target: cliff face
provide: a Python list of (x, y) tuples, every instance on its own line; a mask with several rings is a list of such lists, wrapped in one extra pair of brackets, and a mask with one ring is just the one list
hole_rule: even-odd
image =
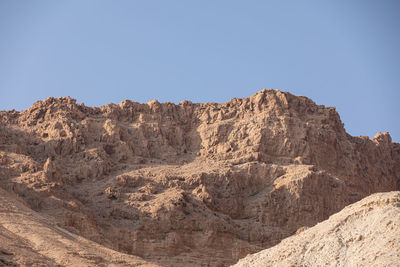
[(346, 206), (372, 193), (400, 189), (400, 145), (392, 142), (388, 133), (378, 133), (373, 139), (347, 135), (335, 109), (317, 105), (307, 98), (275, 90), (263, 90), (248, 98), (232, 100), (223, 104), (210, 103), (196, 104), (186, 101), (176, 104), (153, 101), (143, 104), (128, 101), (99, 107), (88, 107), (69, 98), (50, 98), (34, 103), (27, 111), (0, 111), (0, 183), (4, 189), (17, 193), (33, 210), (51, 217), (63, 228), (118, 251), (141, 256), (150, 261), (177, 266), (209, 264), (213, 266), (232, 264), (245, 255), (274, 245), (295, 232), (300, 227), (313, 225)]

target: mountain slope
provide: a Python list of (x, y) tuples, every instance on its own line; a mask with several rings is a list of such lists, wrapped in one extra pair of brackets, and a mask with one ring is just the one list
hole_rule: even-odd
[(329, 219), (284, 240), (280, 244), (244, 258), (234, 265), (238, 267), (253, 266), (397, 266), (400, 262), (400, 191), (374, 194), (360, 201), (345, 208), (337, 214), (332, 215)]
[(112, 249), (166, 265), (183, 266), (215, 266), (232, 264), (246, 255), (275, 245), (301, 227), (314, 225), (332, 214), (372, 193), (400, 189), (400, 144), (392, 142), (389, 133), (378, 133), (374, 138), (349, 136), (346, 132), (335, 109), (317, 105), (307, 98), (276, 90), (263, 90), (248, 98), (237, 99), (221, 104), (212, 103), (198, 104), (185, 101), (178, 104), (151, 101), (145, 104), (129, 101), (98, 107), (88, 107), (70, 98), (50, 98), (34, 103), (27, 111), (0, 111), (0, 186), (20, 196), (31, 209), (54, 220), (60, 227)]
[(145, 261), (137, 257), (117, 252), (110, 249), (107, 249), (96, 243), (71, 233), (55, 224), (51, 218), (46, 218), (29, 209), (21, 200), (0, 188), (0, 266), (98, 266), (159, 266)]

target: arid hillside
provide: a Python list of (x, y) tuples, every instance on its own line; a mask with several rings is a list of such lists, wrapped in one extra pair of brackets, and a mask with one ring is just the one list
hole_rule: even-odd
[(377, 193), (347, 207), (327, 220), (309, 229), (304, 229), (299, 233), (284, 240), (278, 245), (242, 259), (234, 266), (238, 267), (277, 266), (400, 266), (400, 191), (385, 193)]
[[(248, 98), (237, 99), (221, 104), (213, 103), (197, 104), (186, 101), (176, 104), (153, 101), (143, 104), (129, 101), (98, 107), (88, 107), (70, 98), (50, 98), (34, 103), (27, 111), (0, 111), (0, 185), (10, 197), (17, 199), (33, 212), (70, 234), (107, 249), (118, 251), (102, 260), (111, 262), (119, 255), (126, 255), (128, 263), (134, 260), (166, 266), (228, 266), (247, 255), (273, 246), (303, 227), (311, 227), (347, 206), (373, 193), (400, 190), (400, 144), (392, 142), (389, 133), (379, 133), (373, 138), (353, 137), (346, 133), (339, 116), (334, 108), (317, 105), (308, 98), (274, 90), (263, 90)], [(47, 253), (42, 255), (62, 265)], [(5, 217), (1, 221), (4, 228), (7, 221)]]
[(25, 203), (10, 193), (0, 189), (0, 266), (110, 266), (136, 266), (151, 267), (159, 265), (146, 262), (142, 259), (138, 257), (117, 252), (106, 248), (96, 243), (69, 232), (57, 225), (51, 217), (43, 216), (28, 208)]

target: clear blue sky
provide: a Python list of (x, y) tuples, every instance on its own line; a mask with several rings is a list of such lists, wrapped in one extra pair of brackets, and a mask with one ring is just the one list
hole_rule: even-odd
[(87, 105), (95, 106), (129, 99), (140, 102), (152, 100), (179, 102), (185, 99), (195, 102), (224, 102), (234, 97), (247, 97), (264, 88), (274, 88), (309, 97), (319, 104), (336, 107), (349, 134), (374, 136), (378, 131), (389, 131), (395, 141), (400, 142), (400, 1), (379, 0), (291, 1), (231, 1), (164, 1), (102, 1), (98, 0), (70, 1), (28, 1), (0, 0), (0, 109), (26, 109), (36, 100), (52, 96), (70, 96)]

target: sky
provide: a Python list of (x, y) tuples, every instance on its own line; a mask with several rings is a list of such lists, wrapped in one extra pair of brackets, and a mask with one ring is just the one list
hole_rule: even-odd
[(178, 103), (183, 100), (195, 102), (225, 102), (235, 97), (247, 97), (264, 88), (271, 88), (309, 97), (320, 105), (336, 107), (348, 133), (372, 137), (378, 132), (389, 131), (394, 141), (400, 142), (400, 0), (388, 0), (315, 0), (238, 1), (230, 0), (207, 1), (163, 0), (130, 1), (92, 0), (26, 1), (1, 0), (0, 5), (0, 110), (24, 110), (37, 100), (49, 97), (70, 96), (89, 106), (96, 106), (120, 102), (126, 99), (139, 102), (147, 102), (153, 99)]

